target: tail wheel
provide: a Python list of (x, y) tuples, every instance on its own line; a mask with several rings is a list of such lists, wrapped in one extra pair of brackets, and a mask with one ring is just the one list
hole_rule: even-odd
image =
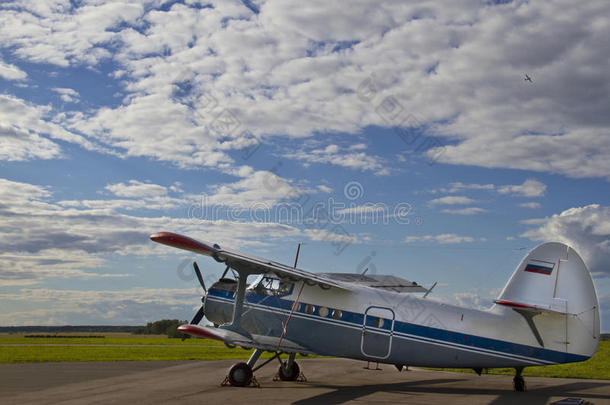
[(513, 381), (514, 389), (517, 392), (522, 392), (526, 391), (526, 384), (524, 379), (520, 376), (515, 376)]
[(285, 381), (296, 381), (300, 374), (300, 369), (297, 363), (293, 361), (291, 369), (286, 369), (286, 363), (280, 366), (278, 372), (280, 380)]
[(243, 362), (242, 363), (238, 363), (232, 366), (229, 372), (228, 377), (230, 385), (239, 387), (248, 386), (252, 382), (253, 374), (252, 369), (247, 363)]

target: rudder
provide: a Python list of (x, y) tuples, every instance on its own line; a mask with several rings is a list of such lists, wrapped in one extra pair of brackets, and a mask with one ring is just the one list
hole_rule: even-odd
[(540, 245), (531, 251), (522, 261), (501, 293), (496, 303), (505, 306), (511, 307), (525, 317), (539, 344), (547, 348), (588, 356), (592, 356), (597, 349), (600, 335), (599, 305), (590, 273), (585, 263), (575, 250), (562, 243), (551, 242)]

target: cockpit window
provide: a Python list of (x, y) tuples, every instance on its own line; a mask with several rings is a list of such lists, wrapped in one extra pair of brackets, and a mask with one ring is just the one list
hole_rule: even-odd
[(279, 296), (284, 296), (292, 293), (294, 283), (278, 279), (274, 277), (268, 276), (264, 276), (257, 282), (255, 286), (256, 291), (262, 294), (268, 295)]

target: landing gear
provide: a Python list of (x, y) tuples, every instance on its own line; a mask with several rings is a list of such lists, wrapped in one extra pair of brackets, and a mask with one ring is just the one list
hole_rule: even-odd
[(293, 361), (291, 367), (288, 367), (288, 361), (281, 364), (278, 370), (278, 376), (281, 381), (296, 381), (300, 375), (300, 369), (297, 363)]
[(519, 367), (521, 368), (516, 368), (516, 374), (513, 380), (514, 390), (517, 392), (522, 392), (526, 391), (526, 384), (524, 379), (522, 376), (523, 367)]
[(296, 354), (291, 352), (287, 361), (282, 362), (280, 355), (284, 353), (278, 351), (270, 358), (255, 367), (255, 365), (263, 352), (261, 349), (256, 349), (252, 354), (248, 362), (243, 362), (233, 365), (229, 371), (228, 375), (220, 386), (231, 386), (242, 387), (249, 386), (260, 387), (253, 374), (257, 370), (274, 360), (277, 359), (280, 365), (277, 375), (274, 377), (274, 381), (307, 381), (304, 375), (302, 374), (299, 365), (294, 361)]
[(251, 367), (245, 362), (234, 364), (231, 368), (228, 375), (228, 381), (231, 386), (243, 387), (251, 384), (253, 376), (253, 372)]

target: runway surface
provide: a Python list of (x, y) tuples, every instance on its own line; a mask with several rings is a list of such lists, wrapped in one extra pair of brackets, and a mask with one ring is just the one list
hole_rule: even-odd
[(393, 366), (381, 365), (382, 371), (362, 369), (367, 363), (341, 359), (309, 359), (298, 361), (308, 381), (304, 382), (274, 382), (273, 377), (277, 370), (277, 363), (270, 364), (255, 373), (261, 388), (240, 388), (219, 386), (234, 360), (178, 362), (114, 362), (80, 363), (0, 364), (0, 404), (108, 404), (141, 403), (153, 404), (170, 403), (190, 404), (255, 403), (260, 405), (283, 404), (399, 403), (422, 404), (546, 404), (569, 397), (584, 399), (595, 404), (610, 404), (610, 381), (542, 378), (526, 377), (528, 392), (518, 393), (512, 391), (512, 376), (503, 376), (466, 374), (420, 370), (398, 372)]

